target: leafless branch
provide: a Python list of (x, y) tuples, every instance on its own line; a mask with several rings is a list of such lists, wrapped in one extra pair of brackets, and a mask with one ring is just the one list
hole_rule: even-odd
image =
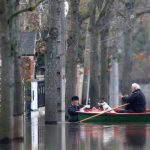
[(119, 11), (116, 12), (116, 13), (123, 18), (126, 18), (124, 14)]
[(124, 4), (127, 3), (123, 0), (118, 0), (122, 3)]
[(137, 13), (135, 13), (135, 17), (137, 18), (141, 16), (142, 15), (147, 14), (145, 13), (150, 13), (150, 8), (149, 10), (145, 10)]
[[(113, 2), (114, 1), (107, 1), (107, 0), (103, 2), (103, 6), (104, 5), (102, 8), (98, 17), (97, 21), (96, 22), (96, 27), (98, 25), (101, 19), (104, 15), (106, 15), (107, 12), (110, 6)], [(105, 3), (106, 4), (104, 4), (104, 3)]]
[(30, 11), (34, 11), (38, 6), (39, 5), (45, 0), (38, 0), (34, 5), (30, 6), (27, 7), (21, 10), (19, 10), (17, 11), (8, 18), (8, 22), (9, 22), (16, 16), (24, 12)]
[(80, 12), (79, 19), (80, 24), (84, 23), (82, 22), (84, 21), (88, 18), (90, 17), (91, 9), (91, 2), (89, 2), (87, 11), (83, 14), (81, 13)]

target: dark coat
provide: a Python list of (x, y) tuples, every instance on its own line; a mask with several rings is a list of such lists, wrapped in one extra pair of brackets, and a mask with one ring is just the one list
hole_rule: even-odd
[(78, 122), (79, 121), (78, 117), (78, 113), (75, 111), (80, 111), (78, 110), (82, 107), (78, 106), (74, 106), (72, 105), (70, 106), (69, 106), (68, 110), (69, 118), (69, 122)]
[(130, 103), (128, 104), (130, 105), (126, 106), (126, 110), (130, 110), (134, 112), (144, 112), (146, 109), (146, 100), (144, 95), (140, 89), (136, 90), (133, 92), (132, 93), (130, 96), (126, 97), (123, 97), (122, 99), (124, 104), (125, 103)]

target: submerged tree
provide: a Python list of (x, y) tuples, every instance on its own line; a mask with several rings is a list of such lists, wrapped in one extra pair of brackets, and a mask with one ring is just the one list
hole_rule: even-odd
[[(1, 105), (0, 112), (0, 143), (6, 143), (6, 144), (11, 142), (13, 137), (13, 115), (15, 116), (19, 116), (23, 114), (23, 102), (22, 100), (23, 94), (21, 86), (22, 86), (20, 73), (19, 69), (16, 50), (18, 42), (16, 39), (17, 35), (16, 30), (16, 24), (14, 24), (13, 19), (18, 15), (23, 12), (30, 11), (34, 10), (42, 1), (43, 0), (36, 1), (38, 2), (33, 5), (21, 10), (15, 9), (18, 4), (17, 0), (8, 1), (2, 0), (0, 2), (0, 40), (1, 44), (0, 45), (0, 49), (2, 61), (2, 73), (1, 78), (2, 76), (1, 97), (2, 95), (0, 105)], [(17, 133), (18, 132), (14, 133), (14, 138), (18, 138), (19, 134), (24, 131), (22, 127), (21, 129), (23, 131)], [(19, 77), (18, 78), (14, 78), (14, 62), (16, 66), (15, 73), (15, 77)], [(21, 120), (22, 122), (23, 120), (23, 116)], [(19, 92), (19, 94), (15, 93)], [(14, 102), (14, 98), (16, 98), (15, 100)]]
[(80, 0), (70, 0), (70, 29), (68, 33), (67, 47), (66, 64), (66, 108), (69, 104), (69, 101), (73, 95), (77, 94), (76, 93), (75, 88), (76, 90), (77, 72), (77, 59), (79, 40), (79, 8)]
[(10, 37), (10, 31), (11, 23), (8, 24), (8, 20), (7, 20), (10, 14), (12, 14), (12, 9), (10, 9), (14, 6), (10, 3), (7, 3), (7, 1), (3, 0), (1, 1), (0, 2), (0, 25), (0, 36), (1, 46), (2, 64), (2, 84), (1, 88), (2, 94), (0, 114), (0, 143), (7, 143), (11, 142), (12, 136), (12, 129), (13, 119), (12, 121), (14, 95), (13, 94), (13, 85), (14, 81), (13, 66), (13, 50), (11, 46)]
[(99, 81), (99, 75), (100, 71), (99, 56), (98, 45), (99, 35), (97, 31), (96, 22), (96, 3), (94, 2), (90, 5), (92, 5), (91, 10), (92, 10), (90, 15), (89, 22), (89, 27), (88, 31), (89, 29), (90, 41), (90, 84), (89, 93), (91, 101), (91, 105), (97, 105), (98, 99), (99, 101), (99, 95), (100, 97), (99, 92), (100, 94), (99, 90), (100, 88)]
[(46, 65), (45, 76), (45, 98), (46, 102), (45, 107), (46, 105), (45, 112), (45, 123), (49, 124), (50, 123), (57, 123), (57, 106), (60, 102), (61, 98), (63, 102), (62, 97), (64, 93), (61, 93), (65, 90), (61, 88), (63, 87), (61, 83), (61, 81), (65, 79), (63, 67), (64, 67), (64, 47), (65, 49), (64, 40), (65, 34), (64, 30), (64, 26), (61, 21), (65, 14), (64, 9), (64, 1), (56, 0), (55, 1), (51, 0), (49, 2), (49, 9), (48, 24), (47, 31), (45, 37), (48, 37), (44, 40), (46, 40), (47, 46), (46, 56), (46, 60), (45, 67)]

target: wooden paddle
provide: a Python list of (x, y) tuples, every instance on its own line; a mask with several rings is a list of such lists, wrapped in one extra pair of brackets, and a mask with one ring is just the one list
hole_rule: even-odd
[(88, 120), (92, 119), (93, 118), (101, 115), (116, 109), (123, 107), (128, 105), (129, 103), (125, 104), (119, 106), (115, 108), (113, 108), (110, 110), (103, 111), (103, 112), (90, 117), (86, 118), (82, 120), (80, 120), (80, 123), (85, 121)]

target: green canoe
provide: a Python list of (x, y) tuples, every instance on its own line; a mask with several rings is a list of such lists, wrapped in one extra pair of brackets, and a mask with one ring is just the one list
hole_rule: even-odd
[[(112, 113), (108, 112), (92, 118), (88, 120), (84, 121), (87, 122), (104, 123), (150, 123), (150, 110), (145, 111), (147, 112), (141, 113)], [(79, 119), (80, 121), (89, 117), (91, 117), (98, 114), (99, 113), (101, 112), (94, 112), (91, 110), (87, 110), (89, 111), (82, 112), (78, 111), (79, 117)]]

